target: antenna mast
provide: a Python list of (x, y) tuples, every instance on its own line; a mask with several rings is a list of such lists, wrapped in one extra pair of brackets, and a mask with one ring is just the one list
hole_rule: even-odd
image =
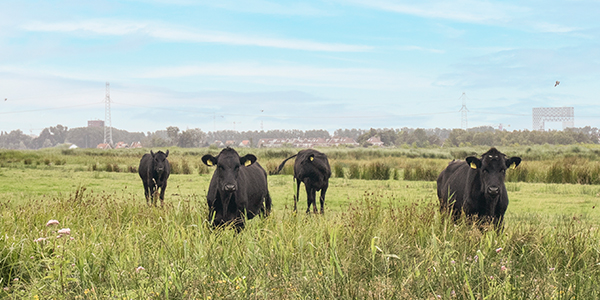
[[(104, 133), (104, 144), (108, 143), (112, 146), (113, 145), (112, 132), (111, 114), (110, 101), (111, 103), (110, 96), (110, 86), (109, 82), (106, 82), (106, 86), (105, 107), (105, 112)], [(108, 132), (107, 129), (107, 123), (108, 125)]]
[(468, 108), (467, 110), (466, 103), (467, 97), (465, 92), (464, 91), (459, 99), (462, 99), (462, 106), (460, 110), (459, 110), (461, 113), (461, 128), (465, 130), (469, 127), (468, 126), (467, 112), (469, 112)]

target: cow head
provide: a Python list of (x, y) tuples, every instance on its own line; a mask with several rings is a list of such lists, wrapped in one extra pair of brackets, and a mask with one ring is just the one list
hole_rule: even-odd
[(168, 169), (168, 165), (169, 163), (167, 159), (169, 153), (168, 149), (165, 154), (161, 151), (156, 152), (158, 153), (154, 153), (151, 149), (150, 153), (152, 157), (153, 162), (152, 167), (153, 165), (153, 171), (160, 176), (160, 175)]
[(481, 188), (480, 191), (484, 194), (486, 199), (491, 200), (496, 200), (504, 190), (505, 171), (509, 168), (516, 168), (521, 162), (521, 157), (514, 157), (508, 158), (502, 153), (495, 148), (491, 148), (488, 152), (484, 153), (480, 159), (476, 157), (467, 157), (466, 161), (469, 165), (479, 176), (481, 184)]
[(234, 149), (230, 148), (226, 148), (221, 151), (221, 153), (215, 157), (209, 154), (202, 156), (202, 162), (208, 166), (216, 166), (217, 168), (213, 176), (216, 176), (218, 183), (218, 187), (219, 191), (227, 194), (236, 191), (238, 187), (237, 180), (240, 168), (249, 166), (254, 163), (257, 159), (253, 154), (247, 154), (246, 156), (240, 157)]
[(212, 179), (216, 181), (217, 194), (217, 198), (213, 204), (215, 210), (215, 224), (218, 225), (240, 217), (240, 213), (235, 202), (235, 194), (239, 187), (238, 182), (239, 173), (241, 168), (245, 168), (256, 162), (257, 158), (252, 154), (248, 154), (242, 157), (232, 148), (225, 148), (215, 157), (209, 154), (202, 156), (202, 162), (208, 166), (217, 166)]

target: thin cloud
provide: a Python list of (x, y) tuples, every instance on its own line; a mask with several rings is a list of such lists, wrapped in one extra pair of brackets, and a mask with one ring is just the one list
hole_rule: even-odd
[(568, 33), (580, 30), (580, 28), (542, 21), (537, 21), (545, 10), (541, 8), (534, 9), (529, 7), (512, 5), (499, 2), (495, 2), (471, 0), (441, 1), (436, 0), (413, 3), (402, 3), (402, 1), (378, 0), (350, 0), (350, 2), (375, 9), (416, 16), (425, 18), (446, 20), (465, 23), (492, 25), (519, 28), (536, 32), (553, 33)]
[(153, 79), (204, 76), (215, 78), (236, 78), (240, 80), (274, 86), (310, 86), (333, 87), (385, 90), (396, 90), (419, 87), (430, 87), (431, 80), (427, 78), (422, 78), (413, 74), (406, 74), (374, 68), (325, 68), (309, 66), (274, 66), (249, 63), (233, 63), (229, 64), (189, 65), (173, 67), (166, 67), (145, 71), (135, 77)]
[(564, 26), (556, 24), (544, 22), (538, 22), (533, 25), (534, 29), (536, 29), (536, 31), (550, 33), (568, 33), (580, 30), (580, 29), (581, 28)]
[(478, 23), (482, 24), (487, 23), (508, 22), (512, 20), (512, 14), (523, 10), (522, 8), (509, 5), (496, 4), (489, 2), (467, 0), (455, 1), (435, 1), (419, 2), (418, 4), (408, 3), (402, 3), (397, 1), (377, 0), (352, 0), (351, 2), (361, 5), (377, 9), (427, 18), (442, 19), (468, 23)]
[(438, 49), (428, 48), (426, 48), (418, 46), (399, 46), (394, 48), (401, 51), (419, 51), (433, 53), (442, 54), (446, 52), (446, 51)]
[(144, 3), (160, 3), (172, 6), (174, 5), (190, 7), (197, 7), (201, 6), (210, 7), (233, 11), (258, 14), (269, 15), (300, 16), (324, 16), (332, 14), (325, 9), (317, 6), (326, 4), (321, 3), (317, 4), (313, 3), (308, 3), (300, 1), (295, 3), (259, 0), (248, 0), (244, 1), (228, 0), (213, 1), (205, 0), (138, 0)]
[(157, 24), (146, 22), (135, 22), (101, 19), (76, 22), (61, 22), (55, 23), (33, 22), (23, 26), (24, 30), (39, 32), (52, 32), (75, 33), (79, 32), (92, 33), (102, 35), (122, 36), (127, 35), (143, 35), (158, 39), (176, 42), (210, 43), (278, 48), (296, 50), (331, 52), (366, 52), (375, 49), (371, 46), (342, 44), (336, 43), (323, 43), (314, 41), (295, 39), (275, 38), (226, 32), (208, 31), (201, 31), (185, 29), (169, 28), (163, 24)]

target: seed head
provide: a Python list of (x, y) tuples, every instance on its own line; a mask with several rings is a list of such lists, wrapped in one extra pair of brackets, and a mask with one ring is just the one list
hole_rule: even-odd
[(49, 220), (46, 225), (46, 226), (57, 225), (59, 224), (59, 221), (57, 220)]

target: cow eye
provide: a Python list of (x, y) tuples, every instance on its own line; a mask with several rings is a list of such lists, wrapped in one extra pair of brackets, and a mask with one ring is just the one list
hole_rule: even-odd
[(489, 170), (485, 169), (484, 168), (483, 173), (488, 173), (488, 171)]

